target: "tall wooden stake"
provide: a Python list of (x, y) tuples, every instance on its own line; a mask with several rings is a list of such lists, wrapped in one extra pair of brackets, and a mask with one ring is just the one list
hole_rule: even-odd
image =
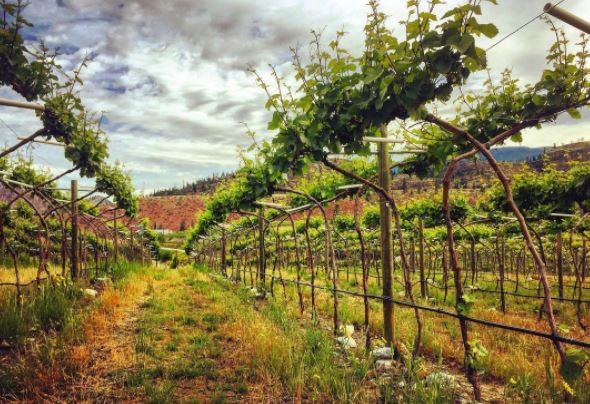
[[(387, 299), (393, 297), (392, 286), (393, 259), (392, 220), (391, 210), (385, 198), (381, 195), (380, 200), (380, 225), (381, 253), (383, 284), (383, 295), (386, 299), (383, 302), (384, 330), (384, 335), (387, 345), (394, 346), (394, 306), (392, 301)], [(378, 143), (378, 150), (379, 178), (379, 185), (389, 193), (391, 187), (391, 183), (389, 157), (388, 151), (389, 147), (387, 143)], [(381, 131), (382, 137), (387, 138), (387, 133), (384, 127)]]
[(266, 286), (265, 277), (266, 264), (265, 255), (265, 246), (264, 233), (265, 229), (264, 218), (264, 209), (261, 207), (259, 211), (260, 216), (258, 225), (259, 235), (259, 244), (258, 242), (259, 251), (258, 268), (259, 282), (263, 290)]
[(78, 198), (78, 185), (77, 180), (72, 180), (71, 183), (71, 275), (72, 279), (77, 279), (79, 274), (78, 246), (79, 231), (78, 224), (78, 207), (76, 201)]
[(118, 260), (118, 240), (117, 221), (117, 209), (115, 206), (114, 215), (114, 262), (116, 263)]
[(556, 236), (556, 261), (558, 280), (558, 290), (559, 298), (563, 299), (564, 290), (563, 285), (563, 240), (562, 233), (563, 232), (559, 231)]
[(421, 292), (421, 298), (427, 298), (427, 292), (425, 275), (424, 260), (424, 226), (422, 218), (419, 218), (419, 264)]
[(221, 271), (223, 275), (227, 277), (226, 266), (227, 268), (226, 259), (226, 233), (225, 229), (222, 228), (221, 249)]

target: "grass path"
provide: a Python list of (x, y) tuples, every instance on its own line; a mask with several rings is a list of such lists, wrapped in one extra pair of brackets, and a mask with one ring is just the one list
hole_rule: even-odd
[(231, 319), (234, 308), (227, 306), (229, 294), (209, 279), (207, 275), (192, 270), (168, 271), (157, 273), (148, 283), (143, 294), (137, 297), (134, 305), (125, 309), (122, 316), (96, 345), (100, 347), (93, 361), (98, 364), (89, 370), (95, 379), (90, 385), (93, 390), (79, 395), (87, 399), (151, 402), (274, 402), (280, 389), (274, 389), (252, 375), (242, 361), (244, 348), (233, 332)]
[[(92, 401), (121, 401), (163, 403), (169, 402), (208, 403), (239, 402), (263, 403), (313, 401), (376, 402), (378, 397), (402, 397), (406, 394), (418, 396), (405, 402), (454, 402), (458, 397), (444, 389), (432, 389), (425, 385), (418, 391), (386, 391), (373, 380), (372, 364), (365, 359), (345, 355), (335, 347), (329, 330), (309, 324), (283, 305), (254, 300), (245, 288), (237, 289), (222, 281), (213, 279), (206, 273), (191, 269), (157, 271), (149, 276), (142, 287), (110, 316), (113, 320), (105, 332), (95, 338), (92, 358), (79, 386), (78, 399)], [(457, 381), (455, 393), (469, 396), (470, 388), (462, 375), (452, 371)], [(496, 386), (483, 386), (486, 398), (496, 396)], [(417, 373), (436, 372), (436, 366), (424, 363)]]

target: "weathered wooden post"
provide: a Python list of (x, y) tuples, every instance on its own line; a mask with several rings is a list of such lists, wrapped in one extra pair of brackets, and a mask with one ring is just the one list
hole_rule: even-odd
[(222, 227), (221, 248), (221, 271), (223, 275), (227, 277), (226, 268), (227, 264), (226, 263), (226, 231), (224, 227)]
[[(384, 298), (383, 303), (384, 329), (384, 336), (387, 344), (393, 347), (395, 338), (394, 332), (394, 306), (392, 300), (393, 293), (392, 288), (393, 255), (392, 234), (392, 217), (391, 210), (386, 199), (381, 194), (380, 199), (380, 229), (382, 272), (383, 282), (382, 293)], [(389, 145), (385, 142), (378, 142), (378, 151), (379, 186), (389, 193), (391, 186), (391, 182), (389, 158)], [(387, 138), (386, 128), (382, 125), (381, 130), (381, 137)]]
[(424, 226), (422, 218), (418, 218), (419, 234), (419, 263), (421, 294), (422, 299), (427, 297), (427, 288), (425, 276), (424, 259)]
[(78, 243), (79, 234), (78, 221), (78, 207), (77, 203), (78, 195), (78, 185), (77, 180), (71, 180), (71, 275), (72, 279), (77, 279), (79, 274)]
[(118, 239), (117, 220), (117, 208), (115, 207), (113, 213), (114, 211), (114, 262), (116, 263), (118, 260)]
[(559, 298), (563, 300), (563, 256), (562, 252), (563, 248), (563, 241), (562, 232), (558, 231), (556, 235), (556, 261), (558, 280), (558, 288)]
[(259, 237), (259, 241), (258, 245), (259, 249), (258, 264), (258, 277), (260, 285), (262, 289), (266, 289), (266, 284), (265, 273), (266, 269), (265, 250), (265, 239), (264, 234), (265, 230), (264, 217), (264, 208), (260, 206), (259, 213), (258, 223)]

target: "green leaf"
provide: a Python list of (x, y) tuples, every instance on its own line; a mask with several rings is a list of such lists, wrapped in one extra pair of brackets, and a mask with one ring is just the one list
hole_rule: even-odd
[(382, 67), (378, 66), (379, 67), (372, 67), (368, 69), (367, 70), (366, 75), (364, 80), (365, 84), (369, 84), (375, 81), (376, 80), (382, 75), (384, 71)]
[(268, 123), (268, 129), (270, 130), (274, 130), (279, 128), (281, 123), (282, 118), (282, 114), (280, 112), (276, 111), (273, 114), (272, 120)]
[(579, 110), (574, 108), (571, 108), (567, 110), (567, 113), (574, 119), (581, 119), (581, 114)]
[(544, 100), (543, 97), (537, 94), (536, 94), (532, 96), (532, 101), (536, 106), (540, 106), (544, 104)]
[(382, 101), (385, 99), (388, 93), (389, 86), (395, 77), (392, 75), (388, 75), (382, 79), (380, 83), (379, 96)]
[(563, 378), (568, 384), (573, 385), (579, 378), (582, 374), (584, 369), (585, 364), (590, 360), (590, 356), (582, 350), (577, 348), (571, 348), (566, 351), (566, 358), (561, 367), (560, 368), (560, 373)]
[(495, 37), (498, 33), (499, 32), (497, 28), (494, 24), (490, 23), (488, 24), (479, 24), (477, 28), (482, 34), (489, 38), (491, 38)]
[(459, 314), (467, 316), (470, 312), (471, 308), (475, 302), (475, 298), (469, 295), (465, 294), (464, 293), (462, 297), (457, 304), (457, 310)]
[(464, 34), (461, 38), (459, 42), (455, 44), (454, 45), (459, 52), (464, 53), (473, 45), (474, 45), (475, 41), (473, 36), (469, 34)]
[(445, 74), (449, 72), (451, 68), (453, 60), (447, 51), (441, 51), (437, 52), (433, 63), (435, 69), (437, 73)]

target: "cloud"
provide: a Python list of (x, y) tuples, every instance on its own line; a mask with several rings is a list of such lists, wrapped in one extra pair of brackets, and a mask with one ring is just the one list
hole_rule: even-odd
[[(357, 54), (363, 47), (362, 31), (368, 10), (364, 0), (327, 0), (323, 2), (308, 0), (136, 0), (132, 1), (58, 0), (34, 0), (25, 13), (36, 26), (27, 33), (27, 39), (33, 42), (44, 40), (48, 46), (62, 48), (60, 62), (66, 71), (74, 69), (86, 55), (92, 60), (82, 76), (85, 84), (81, 91), (84, 102), (91, 110), (106, 113), (105, 125), (111, 144), (111, 160), (122, 160), (132, 172), (135, 184), (148, 190), (176, 184), (215, 172), (227, 171), (237, 166), (236, 147), (247, 145), (249, 141), (241, 122), (246, 122), (263, 137), (269, 136), (265, 129), (269, 114), (264, 109), (265, 96), (245, 69), (248, 64), (268, 75), (268, 64), (276, 65), (280, 74), (287, 75), (291, 71), (289, 46), (299, 46), (305, 56), (310, 29), (323, 30), (325, 44), (339, 29), (348, 32), (343, 45)], [(542, 22), (536, 20), (492, 49), (489, 58), (494, 78), (505, 68), (512, 68), (515, 75), (528, 83), (541, 75), (545, 52), (552, 42), (552, 34)], [(539, 13), (546, 0), (531, 0), (526, 2), (502, 1), (497, 7), (484, 3), (484, 20), (496, 22), (501, 38)], [(525, 144), (537, 145), (576, 139), (590, 128), (586, 113), (582, 121), (560, 120), (558, 125), (527, 134)], [(31, 111), (15, 111), (8, 115), (2, 112), (0, 117), (20, 134), (30, 133), (40, 126)], [(405, 1), (383, 2), (383, 9), (390, 17), (390, 25), (399, 33), (398, 22), (406, 17)], [(66, 166), (59, 150), (43, 147), (34, 152), (57, 168)], [(563, 6), (583, 16), (587, 9), (584, 0), (570, 0)], [(12, 143), (15, 137), (9, 130), (0, 133), (0, 141)], [(470, 82), (470, 87), (476, 89), (486, 77), (477, 74)], [(496, 40), (482, 39), (481, 44), (487, 48)], [(0, 96), (14, 96), (2, 88)], [(448, 6), (461, 2), (454, 0)]]

